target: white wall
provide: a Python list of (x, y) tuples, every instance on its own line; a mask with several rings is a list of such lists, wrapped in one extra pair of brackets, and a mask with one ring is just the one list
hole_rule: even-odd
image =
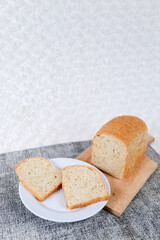
[(129, 114), (139, 116), (145, 120), (149, 128), (149, 132), (154, 136), (156, 140), (153, 146), (160, 154), (160, 21), (160, 1), (112, 1), (98, 0), (68, 1), (64, 0), (58, 1), (45, 0), (37, 1), (0, 1), (0, 89), (0, 108), (1, 112), (0, 123), (0, 153), (11, 151), (73, 141), (86, 140), (91, 139), (99, 128), (107, 121), (120, 114)]

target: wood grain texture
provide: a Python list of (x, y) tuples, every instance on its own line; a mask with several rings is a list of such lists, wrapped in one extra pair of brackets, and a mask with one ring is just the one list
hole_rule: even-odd
[[(111, 193), (110, 198), (106, 206), (105, 205), (105, 209), (117, 216), (120, 216), (124, 211), (128, 205), (143, 186), (148, 179), (156, 169), (158, 165), (158, 164), (149, 158), (145, 155), (144, 155), (142, 159), (137, 164), (131, 173), (125, 178), (121, 180), (117, 179), (113, 177), (108, 174), (104, 173), (106, 175), (111, 187)], [(89, 163), (90, 163), (92, 150), (92, 146), (91, 146), (78, 156), (75, 158)], [(148, 142), (150, 143), (154, 141), (153, 137), (149, 136), (149, 140)]]

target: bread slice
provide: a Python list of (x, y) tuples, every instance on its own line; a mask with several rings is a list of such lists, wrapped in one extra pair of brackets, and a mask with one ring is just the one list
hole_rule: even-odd
[(101, 201), (110, 199), (109, 198), (109, 194), (101, 178), (101, 176), (99, 172), (93, 168), (79, 165), (72, 165), (74, 166), (69, 166), (62, 169), (62, 187), (64, 191), (65, 199), (67, 208), (69, 209), (73, 209), (82, 207)]
[(143, 120), (133, 116), (120, 116), (113, 119), (104, 125), (97, 133), (93, 139), (92, 156), (91, 163), (105, 172), (117, 178), (121, 179), (127, 175), (134, 167), (137, 161), (141, 159), (146, 150), (148, 143), (148, 130), (146, 125)]
[(18, 163), (15, 167), (15, 171), (20, 180), (22, 184), (37, 200), (42, 201), (48, 197), (60, 188), (62, 182), (61, 179), (61, 171), (54, 167), (50, 161), (46, 159), (39, 157), (33, 157), (24, 160)]

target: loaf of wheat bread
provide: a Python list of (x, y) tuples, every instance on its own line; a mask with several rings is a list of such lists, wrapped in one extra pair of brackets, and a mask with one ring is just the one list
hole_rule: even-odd
[(61, 186), (62, 181), (61, 178), (61, 171), (54, 167), (50, 161), (46, 159), (39, 157), (33, 157), (24, 160), (18, 163), (15, 167), (15, 171), (20, 180), (22, 184), (37, 200), (42, 201), (48, 197), (53, 193), (58, 190)]
[(110, 199), (109, 198), (109, 194), (101, 178), (101, 176), (100, 172), (90, 167), (83, 166), (79, 165), (72, 165), (74, 166), (69, 166), (62, 169), (62, 187), (64, 191), (65, 199), (67, 208), (69, 209), (73, 209), (82, 207), (101, 201)]
[(120, 116), (113, 119), (104, 125), (97, 133), (93, 139), (92, 155), (91, 159), (91, 163), (100, 169), (109, 174), (117, 178), (121, 179), (127, 175), (134, 167), (137, 161), (141, 159), (146, 150), (148, 142), (148, 130), (146, 125), (144, 121), (134, 116)]

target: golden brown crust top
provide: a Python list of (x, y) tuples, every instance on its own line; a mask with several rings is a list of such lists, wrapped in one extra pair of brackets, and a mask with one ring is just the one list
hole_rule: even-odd
[(125, 143), (127, 147), (128, 147), (133, 140), (140, 135), (148, 131), (147, 127), (144, 121), (137, 117), (133, 116), (120, 116), (111, 120), (104, 125), (102, 127), (97, 133), (94, 138), (97, 136), (99, 136), (102, 134), (110, 135), (115, 137), (119, 139)]

